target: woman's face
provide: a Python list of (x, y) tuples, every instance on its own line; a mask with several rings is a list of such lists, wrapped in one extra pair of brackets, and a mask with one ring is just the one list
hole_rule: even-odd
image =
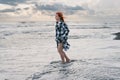
[(57, 13), (55, 16), (56, 21), (59, 21), (60, 19), (60, 18)]

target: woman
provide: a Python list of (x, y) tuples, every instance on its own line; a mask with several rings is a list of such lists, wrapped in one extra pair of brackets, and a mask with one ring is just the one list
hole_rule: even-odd
[(58, 54), (59, 52), (62, 62), (62, 63), (69, 62), (70, 62), (70, 60), (67, 56), (63, 50), (64, 48), (65, 51), (69, 49), (70, 45), (67, 41), (68, 37), (69, 30), (65, 22), (64, 23), (64, 18), (62, 12), (57, 12), (55, 16), (56, 22), (56, 27), (55, 25), (56, 31), (56, 39)]

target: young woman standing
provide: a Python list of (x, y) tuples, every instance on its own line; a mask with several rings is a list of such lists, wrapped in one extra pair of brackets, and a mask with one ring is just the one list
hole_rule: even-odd
[(62, 12), (56, 12), (55, 18), (56, 20), (56, 27), (55, 25), (56, 33), (56, 39), (58, 54), (59, 52), (62, 62), (62, 63), (69, 62), (70, 62), (70, 60), (66, 54), (63, 50), (64, 48), (65, 51), (69, 49), (70, 45), (67, 41), (68, 39), (69, 30), (66, 23), (65, 24), (64, 18)]

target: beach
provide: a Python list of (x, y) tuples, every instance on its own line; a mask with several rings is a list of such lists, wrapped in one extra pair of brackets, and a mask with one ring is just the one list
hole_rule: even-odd
[(43, 21), (35, 22), (28, 22), (22, 21), (24, 22), (6, 22), (4, 23), (0, 22), (0, 80), (120, 80), (120, 41), (115, 39), (116, 36), (112, 34), (120, 32), (120, 23), (118, 22), (83, 22), (85, 23), (74, 21), (75, 22), (69, 21), (67, 22), (70, 32), (68, 41), (71, 45), (69, 50), (65, 53), (70, 57), (71, 61), (70, 63), (62, 64), (61, 63), (60, 57), (58, 52), (57, 51), (55, 39), (55, 23), (54, 21), (48, 22)]

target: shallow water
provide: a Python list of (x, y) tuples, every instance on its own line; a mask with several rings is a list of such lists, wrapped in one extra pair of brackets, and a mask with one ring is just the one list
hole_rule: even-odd
[(120, 41), (118, 40), (112, 40), (115, 36), (111, 33), (115, 33), (120, 31), (120, 24), (115, 22), (109, 23), (88, 23), (68, 22), (68, 23), (70, 30), (69, 40), (68, 41), (71, 45), (70, 50), (66, 52), (69, 57), (71, 58), (71, 63), (61, 64), (60, 58), (58, 52), (57, 54), (55, 39), (54, 22), (23, 22), (18, 22), (14, 23), (0, 23), (0, 80), (53, 80), (120, 80)]
[(84, 60), (71, 60), (71, 62), (69, 63), (63, 64), (62, 65), (60, 61), (52, 62), (50, 64), (45, 66), (43, 70), (44, 71), (34, 73), (34, 74), (27, 78), (26, 80), (49, 80), (47, 79), (56, 80), (119, 80), (120, 78), (120, 67), (117, 67), (113, 65), (101, 63), (103, 62), (107, 63), (111, 62), (111, 60), (107, 60), (106, 62), (106, 60), (98, 59), (86, 59)]

